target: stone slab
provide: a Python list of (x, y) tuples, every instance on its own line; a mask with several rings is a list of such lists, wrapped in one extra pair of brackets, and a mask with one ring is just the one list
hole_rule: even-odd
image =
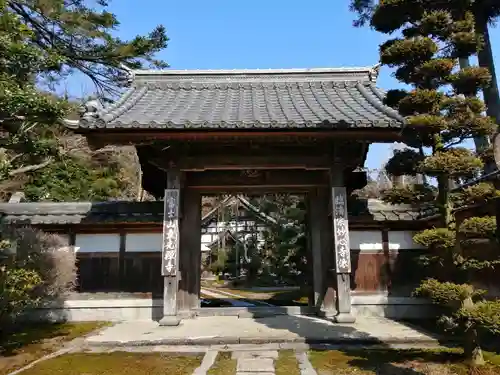
[(316, 371), (315, 370), (309, 360), (308, 356), (306, 352), (296, 352), (296, 358), (298, 362), (301, 375), (317, 375)]
[(274, 360), (267, 358), (242, 358), (237, 361), (237, 373), (244, 372), (254, 372), (263, 373), (261, 372), (274, 373)]
[(227, 345), (215, 345), (211, 346), (211, 350), (228, 351), (234, 352), (243, 351), (276, 351), (282, 349), (280, 343), (270, 343), (268, 344), (260, 344), (262, 345), (254, 344), (249, 344)]
[(251, 351), (236, 351), (232, 352), (232, 357), (233, 359), (254, 358), (258, 357), (259, 358), (265, 358), (274, 359), (274, 360), (278, 358), (278, 351), (276, 350), (255, 350)]
[(159, 327), (157, 322), (123, 322), (104, 329), (96, 334), (86, 338), (86, 344), (92, 346), (144, 346), (175, 345), (220, 346), (245, 344), (250, 347), (266, 344), (294, 344), (317, 345), (321, 344), (352, 345), (397, 345), (401, 344), (424, 345), (438, 345), (437, 338), (411, 327), (398, 322), (383, 318), (358, 317), (357, 321), (352, 324), (342, 324), (315, 317), (299, 316), (283, 316), (258, 319), (246, 319), (224, 316), (226, 317), (210, 317), (198, 318), (184, 321), (182, 325), (174, 327)]
[(217, 357), (218, 353), (217, 351), (207, 351), (200, 365), (193, 373), (193, 375), (206, 375), (209, 370), (213, 365), (214, 364)]

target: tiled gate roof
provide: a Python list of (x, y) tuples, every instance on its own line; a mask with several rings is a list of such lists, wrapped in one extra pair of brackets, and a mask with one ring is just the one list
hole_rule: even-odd
[(159, 71), (131, 71), (131, 88), (114, 104), (106, 108), (101, 107), (98, 101), (92, 101), (86, 104), (86, 111), (79, 120), (67, 121), (67, 126), (77, 129), (158, 129), (174, 130), (185, 129), (219, 129), (356, 128), (397, 128), (402, 126), (403, 120), (397, 112), (381, 103), (385, 94), (375, 86), (377, 68), (360, 68), (251, 70)]

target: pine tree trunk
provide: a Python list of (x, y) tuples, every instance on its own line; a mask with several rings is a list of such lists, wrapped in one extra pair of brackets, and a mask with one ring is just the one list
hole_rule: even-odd
[(484, 99), (487, 109), (487, 115), (495, 118), (498, 124), (500, 121), (500, 96), (497, 81), (495, 66), (489, 32), (488, 27), (488, 19), (477, 14), (475, 19), (476, 23), (476, 32), (483, 37), (484, 45), (478, 54), (478, 62), (480, 67), (484, 67), (488, 69), (491, 75), (492, 79), (490, 87), (483, 91)]
[[(476, 152), (480, 153), (487, 149), (489, 145), (489, 140), (486, 136), (482, 136), (478, 135), (473, 138), (475, 146)], [(464, 69), (470, 67), (470, 63), (469, 58), (459, 58), (459, 63), (460, 69)]]
[[(495, 118), (497, 124), (500, 124), (500, 95), (498, 87), (496, 72), (488, 26), (488, 18), (481, 15), (475, 14), (475, 23), (476, 33), (482, 36), (484, 41), (484, 46), (478, 53), (478, 62), (480, 67), (484, 67), (489, 70), (491, 77), (491, 83), (490, 87), (483, 90), (484, 101), (487, 107), (486, 111), (488, 116)], [(495, 207), (495, 213), (497, 225), (496, 231), (497, 235), (496, 237), (498, 246), (500, 246), (500, 200), (496, 200)], [(495, 166), (486, 166), (487, 171), (494, 170)], [(500, 184), (496, 182), (494, 187), (498, 189)]]
[(464, 347), (464, 353), (466, 362), (473, 366), (480, 366), (486, 364), (483, 356), (482, 350), (479, 344), (478, 339), (477, 330), (474, 328), (469, 328), (466, 333)]
[[(466, 362), (473, 366), (480, 366), (485, 364), (485, 362), (480, 344), (476, 328), (472, 326), (469, 327), (465, 333), (464, 342), (464, 354)], [(467, 297), (462, 303), (462, 308), (473, 308), (474, 303), (471, 297)]]
[(443, 220), (443, 226), (446, 228), (450, 228), (453, 220), (451, 207), (451, 203), (449, 197), (450, 187), (449, 180), (449, 176), (445, 174), (437, 177), (438, 183), (438, 201), (440, 212), (442, 216)]

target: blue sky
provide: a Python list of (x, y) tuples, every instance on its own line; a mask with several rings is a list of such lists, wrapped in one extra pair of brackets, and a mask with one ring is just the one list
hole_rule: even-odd
[[(376, 65), (378, 61), (378, 45), (388, 37), (367, 28), (353, 28), (352, 23), (354, 16), (348, 9), (349, 0), (313, 0), (309, 1), (257, 0), (250, 1), (220, 0), (212, 1), (198, 0), (171, 1), (167, 0), (115, 0), (111, 5), (111, 11), (116, 14), (121, 23), (118, 35), (125, 38), (146, 33), (158, 24), (164, 24), (170, 39), (169, 46), (158, 56), (170, 63), (171, 69), (230, 69), (253, 68), (302, 68)], [(377, 168), (389, 156), (388, 145), (372, 145), (366, 167)], [(383, 68), (377, 84), (384, 89), (395, 88), (398, 84), (388, 68)], [(498, 72), (500, 69), (500, 32), (498, 28), (491, 31)]]

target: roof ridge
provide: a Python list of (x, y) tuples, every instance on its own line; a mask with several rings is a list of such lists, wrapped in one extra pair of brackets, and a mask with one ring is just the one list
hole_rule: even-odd
[(371, 66), (349, 67), (308, 68), (288, 68), (248, 69), (171, 69), (173, 70), (165, 69), (146, 69), (130, 70), (130, 74), (133, 74), (134, 77), (146, 75), (163, 75), (167, 76), (172, 75), (174, 76), (179, 75), (239, 75), (248, 74), (252, 75), (281, 74), (309, 74), (314, 73), (318, 74), (325, 73), (378, 73), (379, 64)]

